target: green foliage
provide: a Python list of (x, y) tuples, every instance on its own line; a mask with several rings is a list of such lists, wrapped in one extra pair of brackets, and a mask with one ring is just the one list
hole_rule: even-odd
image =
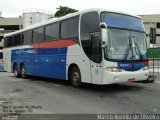
[(55, 14), (54, 16), (56, 17), (60, 17), (68, 14), (71, 13), (73, 13), (79, 11), (65, 6), (59, 6), (61, 7), (57, 8), (58, 10)]

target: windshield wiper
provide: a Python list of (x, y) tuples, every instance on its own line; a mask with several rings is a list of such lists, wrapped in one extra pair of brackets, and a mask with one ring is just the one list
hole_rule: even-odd
[[(136, 41), (135, 43), (134, 37), (133, 35), (133, 39), (135, 46), (137, 49), (139, 53), (141, 60), (143, 60), (143, 57), (139, 47), (137, 43)], [(136, 52), (136, 49), (135, 50)], [(137, 54), (138, 56), (138, 53)]]
[[(134, 37), (134, 35), (132, 39), (130, 36), (128, 40), (129, 42), (127, 49), (125, 51), (123, 59), (126, 60), (127, 60), (127, 58), (129, 54), (129, 53), (132, 49), (132, 59), (134, 60), (135, 57), (133, 52), (134, 48), (137, 56), (138, 55), (141, 59), (142, 61), (143, 59), (143, 57), (139, 47), (137, 43), (136, 41), (135, 43)], [(137, 50), (138, 50), (138, 51), (137, 52)]]
[(129, 43), (125, 51), (124, 55), (123, 60), (127, 60), (127, 58), (129, 54), (129, 53), (132, 49), (132, 43), (130, 39), (130, 37), (128, 37), (128, 41)]

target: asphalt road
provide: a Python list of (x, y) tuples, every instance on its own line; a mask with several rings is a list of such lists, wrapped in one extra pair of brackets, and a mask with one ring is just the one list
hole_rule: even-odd
[[(52, 115), (53, 114), (61, 114), (65, 115), (70, 114), (125, 114), (160, 114), (160, 82), (158, 81), (151, 83), (124, 83), (112, 85), (99, 86), (97, 85), (84, 84), (84, 87), (80, 89), (74, 88), (66, 81), (43, 78), (32, 77), (28, 79), (15, 78), (12, 73), (0, 72), (0, 104), (2, 108), (1, 111), (4, 115), (7, 113), (7, 110), (21, 110), (21, 113), (28, 114), (37, 114), (41, 115), (48, 114)], [(52, 120), (60, 120), (56, 118)], [(25, 120), (30, 120), (29, 118)], [(38, 120), (40, 119), (33, 119)], [(14, 111), (9, 111), (12, 112)]]

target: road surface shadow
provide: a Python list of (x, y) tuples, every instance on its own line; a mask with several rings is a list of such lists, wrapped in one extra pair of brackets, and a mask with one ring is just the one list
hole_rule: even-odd
[(42, 77), (32, 76), (28, 76), (29, 78), (29, 80), (34, 81), (42, 81), (46, 83), (52, 83), (61, 85), (70, 86), (71, 85), (69, 81), (67, 80), (57, 79)]
[(104, 85), (98, 85), (84, 84), (83, 89), (89, 91), (93, 91), (101, 93), (115, 93), (124, 92), (128, 91), (126, 92), (133, 91), (139, 91), (143, 89), (143, 86), (137, 85), (139, 84), (129, 83), (118, 83), (120, 84), (116, 83), (118, 84)]
[(70, 82), (65, 80), (55, 79), (40, 77), (30, 76), (30, 80), (33, 81), (41, 81), (47, 83), (51, 83), (61, 85), (68, 87), (70, 87), (74, 89), (78, 89), (88, 91), (101, 92), (99, 93), (113, 92), (111, 93), (115, 92), (118, 93), (116, 92), (131, 91), (137, 91), (137, 90), (139, 91), (143, 89), (143, 86), (141, 85), (138, 84), (140, 83), (121, 83), (117, 84), (105, 85), (97, 85), (93, 84), (83, 83), (81, 88), (73, 88)]
[[(63, 85), (61, 86), (72, 88), (70, 89), (77, 90), (81, 90), (91, 92), (91, 91), (103, 93), (108, 93), (112, 92), (113, 94), (113, 92), (118, 93), (116, 92), (131, 91), (139, 91), (145, 88), (141, 85), (140, 84), (142, 83), (121, 83), (117, 84), (103, 85), (97, 85), (93, 84), (83, 83), (81, 88), (76, 88), (72, 87), (71, 83), (67, 80), (56, 79), (50, 78), (41, 77), (33, 76), (28, 76), (28, 79), (25, 79), (31, 81), (31, 82), (36, 81), (36, 82), (38, 81), (43, 82), (47, 84), (49, 83), (50, 84)], [(10, 76), (13, 77), (15, 76)]]

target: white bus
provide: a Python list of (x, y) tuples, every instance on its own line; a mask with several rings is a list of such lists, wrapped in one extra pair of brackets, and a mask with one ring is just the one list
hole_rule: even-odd
[(112, 11), (101, 9), (91, 9), (71, 14), (58, 18), (54, 18), (38, 24), (33, 25), (27, 28), (20, 30), (16, 32), (5, 35), (4, 40), (4, 59), (5, 63), (4, 67), (6, 71), (10, 72), (14, 72), (15, 76), (25, 78), (29, 75), (60, 79), (61, 80), (69, 80), (74, 87), (80, 87), (82, 82), (85, 83), (99, 84), (100, 85), (131, 81), (136, 81), (147, 80), (149, 72), (148, 65), (148, 60), (146, 55), (147, 51), (146, 42), (146, 35), (143, 24), (142, 19), (139, 17), (124, 13)]

